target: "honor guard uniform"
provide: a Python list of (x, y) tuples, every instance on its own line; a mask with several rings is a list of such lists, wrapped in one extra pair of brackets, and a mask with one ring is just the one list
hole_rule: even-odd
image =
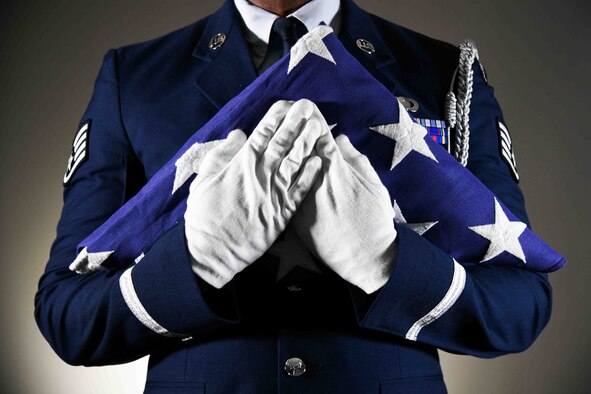
[[(76, 365), (122, 364), (150, 354), (146, 393), (367, 393), (446, 392), (436, 349), (482, 357), (493, 357), (527, 349), (550, 319), (551, 289), (546, 275), (513, 267), (464, 264), (466, 285), (453, 306), (425, 323), (420, 319), (440, 303), (450, 289), (449, 276), (440, 277), (441, 267), (450, 267), (451, 257), (402, 224), (397, 226), (398, 248), (393, 270), (385, 286), (369, 296), (320, 264), (307, 264), (289, 251), (295, 239), (287, 230), (272, 249), (218, 290), (192, 272), (182, 221), (159, 238), (125, 281), (121, 277), (125, 271), (98, 271), (81, 276), (67, 269), (76, 256), (76, 246), (128, 200), (172, 157), (187, 139), (276, 59), (266, 41), (276, 16), (263, 11), (253, 11), (245, 0), (227, 0), (217, 12), (191, 25), (149, 41), (108, 51), (95, 83), (94, 92), (75, 137), (64, 180), (64, 205), (49, 260), (35, 299), (37, 323), (48, 342), (65, 362)], [(509, 132), (472, 42), (463, 43), (459, 48), (427, 37), (365, 12), (350, 0), (311, 1), (294, 13), (308, 30), (322, 21), (330, 23), (349, 52), (404, 105), (416, 122), (426, 127), (433, 139), (443, 145), (502, 201), (521, 221), (528, 223)], [(423, 328), (410, 336), (411, 326)], [(284, 264), (289, 255), (296, 263)]]

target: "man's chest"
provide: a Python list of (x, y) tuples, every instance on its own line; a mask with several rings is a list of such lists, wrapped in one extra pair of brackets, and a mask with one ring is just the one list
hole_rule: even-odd
[[(122, 91), (121, 103), (123, 120), (132, 146), (145, 171), (145, 176), (149, 179), (175, 154), (188, 138), (208, 122), (220, 109), (195, 86), (194, 75), (190, 70), (181, 73), (156, 76), (153, 81), (145, 80), (135, 82)], [(408, 71), (402, 72), (394, 66), (373, 72), (374, 76), (392, 93), (402, 102), (416, 122), (426, 127), (431, 138), (447, 148), (449, 144), (449, 128), (445, 121), (445, 95), (447, 87), (443, 81), (436, 81), (425, 72), (409, 73)], [(230, 87), (221, 84), (218, 89), (229, 89)], [(371, 108), (359, 108), (358, 111), (369, 111)]]

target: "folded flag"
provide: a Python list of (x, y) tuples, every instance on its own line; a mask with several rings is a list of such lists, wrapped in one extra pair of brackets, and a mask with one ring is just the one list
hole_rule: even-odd
[(167, 164), (154, 175), (139, 193), (126, 203), (103, 224), (79, 244), (77, 257), (69, 269), (82, 273), (100, 269), (119, 269), (139, 260), (157, 239), (183, 217), (190, 182), (205, 155), (234, 129), (239, 128), (249, 135), (272, 104), (279, 100), (297, 100), (306, 98), (316, 103), (329, 124), (335, 124), (332, 130), (333, 135), (346, 134), (357, 150), (366, 155), (392, 197), (397, 221), (404, 223), (460, 262), (509, 265), (537, 271), (555, 271), (567, 262), (528, 228), (468, 170), (459, 163), (429, 135), (425, 127), (413, 121), (394, 96), (350, 55), (328, 26), (320, 25), (300, 39), (293, 47), (290, 54), (278, 62), (220, 110), (212, 119), (192, 136)]

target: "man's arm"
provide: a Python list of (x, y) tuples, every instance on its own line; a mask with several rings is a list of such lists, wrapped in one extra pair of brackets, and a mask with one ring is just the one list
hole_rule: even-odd
[[(173, 345), (185, 338), (237, 323), (237, 316), (221, 316), (212, 309), (203, 290), (209, 287), (192, 272), (184, 237), (184, 223), (180, 222), (158, 240), (145, 254), (141, 263), (122, 271), (100, 271), (80, 276), (67, 268), (75, 258), (77, 244), (101, 224), (122, 205), (126, 197), (126, 189), (133, 180), (130, 166), (134, 153), (127, 137), (120, 110), (117, 51), (109, 50), (96, 81), (91, 101), (82, 119), (82, 126), (90, 120), (85, 136), (85, 146), (78, 145), (71, 164), (76, 164), (76, 156), (85, 155), (85, 161), (70, 167), (64, 191), (64, 205), (50, 257), (35, 298), (35, 316), (40, 330), (59, 356), (70, 364), (99, 365), (126, 362), (141, 357), (160, 347)], [(215, 296), (218, 301), (222, 295), (216, 289)], [(231, 292), (231, 285), (222, 291)], [(225, 311), (233, 309), (224, 304)]]
[[(449, 255), (403, 225), (397, 225), (398, 237), (398, 248), (394, 266), (390, 278), (384, 287), (370, 296), (364, 296), (359, 289), (350, 286), (360, 325), (364, 328), (386, 332), (455, 352), (483, 357), (491, 357), (523, 350), (530, 346), (549, 320), (551, 311), (551, 288), (546, 274), (511, 267), (482, 265), (478, 263), (458, 264)], [(479, 67), (474, 65), (474, 88), (471, 106), (470, 124), (471, 134), (468, 167), (519, 219), (528, 223), (522, 194), (501, 154), (497, 121), (504, 118), (490, 86), (485, 82)]]

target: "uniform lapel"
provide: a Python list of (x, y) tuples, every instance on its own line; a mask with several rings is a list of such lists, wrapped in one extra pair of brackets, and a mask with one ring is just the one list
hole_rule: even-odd
[[(397, 78), (400, 72), (396, 58), (384, 41), (383, 37), (378, 31), (373, 20), (369, 14), (360, 8), (351, 0), (341, 0), (341, 4), (342, 26), (339, 38), (343, 44), (352, 55), (377, 79), (391, 91), (395, 91)], [(376, 52), (370, 54), (360, 49), (357, 43), (358, 39), (368, 40), (373, 46)]]
[[(240, 17), (232, 0), (227, 0), (217, 12), (211, 16), (193, 52), (193, 56), (201, 60), (199, 70), (195, 78), (195, 83), (199, 90), (219, 109), (251, 83), (257, 76), (242, 30)], [(212, 38), (220, 33), (225, 35), (225, 42), (217, 49), (210, 48), (210, 42)]]
[[(250, 55), (248, 46), (243, 35), (240, 16), (232, 0), (226, 0), (222, 7), (214, 14), (210, 18), (193, 52), (193, 56), (201, 61), (195, 80), (196, 87), (219, 109), (256, 79), (257, 74)], [(360, 8), (351, 0), (342, 0), (341, 7), (343, 21), (339, 38), (350, 53), (375, 77), (391, 91), (395, 91), (400, 72), (396, 58), (378, 31), (373, 20), (369, 14)], [(210, 40), (219, 33), (226, 34), (226, 39), (223, 45), (215, 50), (210, 48)], [(357, 46), (357, 39), (363, 39), (372, 43), (375, 48), (375, 52), (369, 55)]]

